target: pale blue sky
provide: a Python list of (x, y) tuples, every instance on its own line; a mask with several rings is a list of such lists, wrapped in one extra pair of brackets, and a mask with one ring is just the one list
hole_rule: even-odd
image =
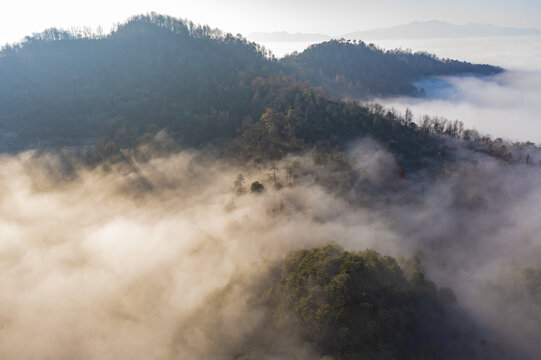
[(508, 26), (541, 28), (541, 0), (390, 0), (229, 0), (199, 0), (195, 1), (173, 0), (139, 0), (123, 1), (101, 0), (82, 1), (68, 0), (20, 0), (0, 3), (0, 43), (19, 41), (25, 35), (53, 26), (68, 28), (72, 26), (87, 25), (93, 27), (100, 25), (108, 30), (114, 22), (121, 22), (131, 15), (154, 11), (178, 17), (187, 18), (197, 23), (205, 23), (233, 33), (239, 32), (245, 34), (256, 31), (265, 31), (320, 32), (335, 35), (378, 27), (386, 27), (410, 22), (416, 20), (442, 20), (460, 24), (472, 22), (489, 23)]

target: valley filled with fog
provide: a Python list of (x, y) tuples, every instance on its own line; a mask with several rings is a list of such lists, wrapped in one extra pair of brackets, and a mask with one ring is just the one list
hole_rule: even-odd
[(427, 79), (416, 84), (419, 88), (425, 89), (427, 96), (421, 99), (405, 97), (390, 99), (377, 99), (378, 102), (403, 112), (407, 108), (411, 109), (415, 115), (421, 116), (427, 114), (434, 116), (441, 116), (452, 120), (459, 119), (464, 122), (467, 127), (477, 129), (480, 133), (513, 141), (531, 141), (535, 143), (541, 143), (541, 105), (539, 101), (541, 94), (541, 71), (533, 70), (511, 70), (502, 74), (486, 78), (469, 76), (461, 77), (448, 77)]
[(472, 38), (460, 39), (380, 41), (375, 43), (385, 48), (410, 48), (415, 51), (425, 50), (444, 58), (458, 58), (468, 61), (493, 64), (504, 67), (508, 72), (492, 77), (485, 78), (465, 77), (453, 77), (433, 79), (418, 83), (417, 86), (424, 88), (428, 94), (426, 99), (401, 98), (390, 100), (380, 100), (384, 105), (403, 110), (408, 107), (417, 115), (429, 114), (435, 116), (443, 116), (449, 119), (460, 119), (469, 127), (475, 128), (481, 133), (504, 138), (511, 141), (531, 141), (537, 143), (541, 143), (541, 106), (538, 99), (541, 98), (541, 37), (531, 36), (525, 37), (490, 38)]
[[(416, 255), (439, 290), (452, 288), (446, 307), (447, 317), (431, 332), (435, 334), (450, 326), (469, 351), (489, 354), (493, 360), (511, 354), (532, 356), (540, 351), (536, 338), (541, 328), (541, 320), (537, 317), (539, 293), (528, 273), (541, 256), (540, 225), (536, 217), (541, 194), (537, 185), (541, 176), (539, 168), (522, 165), (513, 169), (486, 156), (464, 151), (455, 176), (432, 180), (418, 175), (408, 179), (397, 179), (395, 157), (371, 139), (351, 143), (346, 160), (353, 170), (350, 189), (344, 193), (336, 192), (345, 173), (314, 162), (313, 154), (290, 156), (269, 166), (229, 164), (203, 153), (187, 151), (168, 156), (155, 155), (148, 149), (140, 149), (139, 160), (91, 169), (68, 156), (30, 153), (0, 157), (0, 226), (2, 230), (0, 262), (5, 276), (0, 280), (1, 328), (0, 356), (7, 358), (64, 357), (115, 359), (232, 358), (239, 352), (248, 358), (295, 355), (302, 359), (318, 359), (324, 355), (294, 327), (282, 330), (285, 336), (263, 341), (265, 322), (272, 318), (272, 306), (255, 300), (275, 286), (266, 269), (274, 267), (286, 251), (335, 244), (350, 252), (369, 248), (393, 257)], [(250, 184), (258, 180), (266, 189), (262, 193), (250, 191)], [(471, 340), (487, 342), (480, 350), (466, 343)], [(541, 154), (531, 154), (536, 162)], [(463, 350), (449, 348), (445, 353)]]
[[(153, 13), (131, 17), (108, 34), (50, 29), (0, 50), (0, 359), (310, 360), (536, 360), (541, 350), (541, 223), (539, 219), (541, 164), (541, 104), (540, 38), (533, 37), (380, 41), (381, 48), (409, 48), (459, 60), (442, 61), (431, 54), (387, 51), (360, 42), (328, 41), (279, 60), (260, 46), (238, 36), (169, 16)], [(263, 43), (277, 55), (303, 49), (309, 43)]]

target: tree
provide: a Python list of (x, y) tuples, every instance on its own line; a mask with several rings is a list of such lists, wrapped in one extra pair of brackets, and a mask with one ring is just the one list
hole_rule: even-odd
[(413, 120), (413, 114), (412, 112), (408, 107), (405, 111), (404, 119), (406, 124), (408, 124), (412, 122)]
[(250, 188), (252, 193), (260, 193), (264, 190), (264, 186), (260, 182), (256, 181), (252, 183)]

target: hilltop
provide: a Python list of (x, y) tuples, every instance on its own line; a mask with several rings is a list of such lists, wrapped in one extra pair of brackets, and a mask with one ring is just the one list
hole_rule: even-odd
[(278, 61), (262, 47), (241, 37), (166, 16), (153, 14), (133, 17), (107, 35), (85, 35), (54, 29), (27, 37), (22, 43), (4, 47), (0, 54), (0, 130), (9, 141), (8, 151), (18, 151), (35, 144), (62, 145), (101, 144), (100, 154), (114, 152), (120, 148), (131, 147), (165, 129), (170, 137), (181, 146), (198, 148), (211, 145), (244, 158), (276, 159), (290, 152), (303, 151), (315, 146), (327, 149), (340, 148), (355, 138), (369, 136), (385, 144), (407, 164), (418, 164), (426, 159), (441, 157), (445, 152), (431, 134), (416, 130), (416, 125), (393, 114), (336, 99), (340, 97), (368, 98), (401, 94), (416, 95), (412, 82), (424, 76), (470, 73), (489, 74), (501, 72), (500, 68), (439, 59), (428, 54), (415, 54), (398, 51), (385, 51), (363, 43), (332, 41), (313, 46), (304, 52)]

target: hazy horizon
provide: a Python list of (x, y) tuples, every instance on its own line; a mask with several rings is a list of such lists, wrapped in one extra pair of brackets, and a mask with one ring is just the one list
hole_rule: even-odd
[[(33, 0), (21, 1), (0, 6), (0, 44), (19, 42), (27, 35), (52, 27), (67, 28), (88, 26), (94, 29), (100, 26), (106, 31), (134, 15), (155, 12), (186, 19), (236, 34), (240, 33), (244, 35), (255, 32), (285, 31), (289, 32), (322, 33), (336, 36), (353, 32), (405, 24), (415, 21), (439, 20), (457, 24), (480, 23), (506, 27), (529, 28), (540, 28), (537, 14), (541, 13), (541, 3), (534, 3), (528, 0), (520, 0), (510, 4), (501, 0), (489, 2), (490, 11), (479, 11), (485, 7), (487, 2), (483, 0), (452, 2), (423, 0), (412, 3), (400, 0), (370, 1), (359, 2), (350, 0), (341, 0), (333, 2), (300, 0), (293, 3), (282, 1), (261, 1), (256, 3), (246, 0), (234, 0), (226, 3), (215, 0), (207, 0), (195, 2), (185, 1), (157, 0), (150, 4), (142, 0), (114, 4), (101, 0), (83, 4), (73, 4), (64, 0), (53, 0), (46, 3)], [(305, 11), (310, 8), (310, 16), (298, 17), (297, 13)]]

